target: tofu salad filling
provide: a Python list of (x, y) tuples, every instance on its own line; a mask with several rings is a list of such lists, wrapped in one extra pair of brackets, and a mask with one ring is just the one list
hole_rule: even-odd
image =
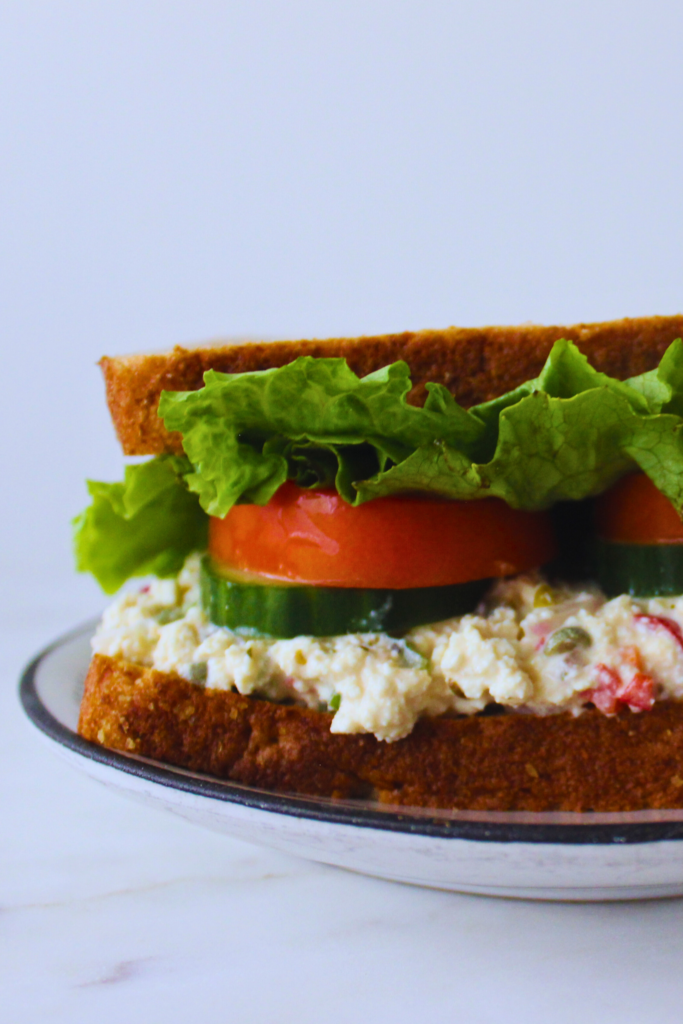
[(411, 629), (400, 640), (383, 633), (359, 633), (323, 638), (304, 636), (276, 640), (246, 635), (211, 623), (201, 607), (199, 584), (200, 558), (190, 555), (177, 578), (154, 581), (138, 590), (124, 591), (106, 611), (91, 644), (95, 653), (116, 657), (177, 675), (196, 684), (334, 712), (330, 730), (339, 733), (369, 733), (389, 742), (408, 735), (421, 715), (474, 714), (492, 705), (510, 711), (543, 714), (566, 711), (577, 714), (590, 704), (611, 715), (624, 706), (640, 712), (651, 707), (655, 699), (683, 697), (683, 598), (634, 599), (623, 594), (609, 601), (596, 586), (552, 588), (538, 573), (495, 583), (475, 612)]

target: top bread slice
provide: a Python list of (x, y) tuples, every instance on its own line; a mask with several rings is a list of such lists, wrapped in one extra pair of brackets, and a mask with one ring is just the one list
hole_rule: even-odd
[(425, 383), (435, 380), (445, 385), (459, 403), (466, 407), (494, 398), (538, 374), (554, 342), (563, 337), (574, 341), (595, 368), (621, 379), (655, 368), (669, 344), (683, 335), (683, 315), (564, 326), (523, 325), (518, 327), (451, 328), (349, 339), (235, 343), (186, 348), (178, 346), (168, 353), (103, 358), (100, 362), (105, 378), (107, 403), (125, 455), (150, 455), (182, 452), (181, 435), (167, 431), (157, 415), (160, 392), (196, 390), (203, 385), (203, 373), (209, 369), (233, 373), (283, 366), (299, 356), (342, 356), (360, 377), (399, 359), (410, 366), (413, 386), (409, 401), (420, 405), (425, 397)]

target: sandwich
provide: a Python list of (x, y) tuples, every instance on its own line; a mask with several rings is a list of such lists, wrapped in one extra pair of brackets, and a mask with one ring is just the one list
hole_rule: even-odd
[(76, 562), (115, 597), (97, 628), (78, 724), (82, 737), (107, 747), (267, 790), (425, 807), (483, 810), (626, 811), (683, 804), (683, 316), (561, 327), (456, 329), (354, 339), (218, 345), (102, 360), (109, 409), (125, 455), (148, 457), (127, 464), (122, 483), (88, 482), (91, 504), (73, 521)]

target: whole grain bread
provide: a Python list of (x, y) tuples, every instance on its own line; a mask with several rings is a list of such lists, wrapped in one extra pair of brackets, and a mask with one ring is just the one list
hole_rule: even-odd
[(408, 738), (389, 744), (367, 735), (334, 735), (329, 730), (331, 715), (293, 706), (284, 706), (222, 690), (205, 689), (184, 679), (97, 654), (89, 667), (78, 730), (87, 739), (110, 748), (273, 791), (346, 798), (369, 798), (396, 805), (480, 810), (573, 811), (618, 811), (683, 807), (683, 702), (661, 701), (646, 713), (624, 711), (612, 719), (593, 709), (579, 716), (560, 714), (545, 717), (511, 714), (421, 720)]
[(451, 328), (350, 339), (215, 344), (190, 348), (177, 347), (168, 353), (103, 358), (100, 363), (105, 377), (108, 406), (125, 455), (146, 455), (182, 451), (180, 435), (167, 432), (156, 414), (161, 391), (195, 390), (202, 386), (204, 371), (240, 372), (286, 365), (300, 355), (343, 356), (358, 375), (364, 375), (401, 358), (409, 364), (414, 386), (409, 400), (421, 405), (428, 380), (442, 382), (462, 405), (469, 406), (497, 396), (538, 374), (554, 342), (562, 337), (574, 340), (596, 368), (620, 379), (653, 369), (670, 343), (683, 335), (683, 315), (564, 326), (523, 325), (518, 327)]

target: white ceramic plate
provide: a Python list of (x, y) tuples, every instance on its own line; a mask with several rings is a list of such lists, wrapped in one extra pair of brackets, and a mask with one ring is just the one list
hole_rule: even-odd
[(32, 661), (22, 676), (20, 694), (24, 709), (32, 721), (70, 763), (102, 783), (143, 802), (160, 806), (204, 827), (318, 861), (385, 878), (427, 886), (483, 894), (546, 899), (585, 900), (648, 898), (683, 894), (683, 811), (648, 811), (626, 814), (550, 814), (428, 811), (357, 801), (346, 801), (275, 794), (106, 749), (83, 740), (76, 732), (79, 704), (90, 655), (89, 638), (95, 626), (91, 622), (52, 644)]

